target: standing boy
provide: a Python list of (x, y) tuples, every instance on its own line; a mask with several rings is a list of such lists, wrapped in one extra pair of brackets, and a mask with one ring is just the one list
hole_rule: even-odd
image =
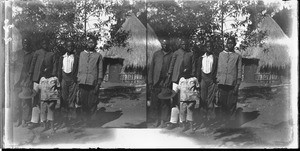
[(65, 109), (66, 111), (63, 122), (64, 123), (68, 126), (69, 126), (71, 121), (75, 119), (75, 105), (77, 89), (77, 75), (79, 58), (78, 56), (74, 54), (74, 45), (72, 41), (71, 40), (66, 42), (66, 53), (62, 56), (59, 58), (58, 73), (58, 78), (61, 83), (61, 88), (62, 86), (61, 92), (61, 96), (62, 100), (61, 101), (61, 107)]
[[(22, 87), (30, 87), (32, 90), (32, 85), (30, 80), (29, 73), (30, 64), (32, 60), (34, 54), (30, 46), (30, 41), (28, 38), (24, 38), (22, 41), (23, 48), (24, 54), (23, 59), (23, 65), (20, 76), (19, 80), (16, 85), (20, 85)], [(21, 100), (17, 100), (18, 108), (17, 113), (18, 121), (16, 126), (18, 126), (22, 123), (22, 127), (26, 127), (28, 123), (29, 123), (31, 118), (32, 100), (31, 98), (28, 99), (24, 97), (22, 98), (19, 99)]]
[(167, 74), (172, 56), (172, 52), (168, 49), (166, 47), (167, 41), (164, 37), (160, 40), (162, 47), (162, 49), (154, 53), (150, 67), (148, 77), (148, 81), (151, 92), (151, 105), (150, 112), (154, 119), (155, 119), (155, 123), (154, 127), (158, 126), (162, 128), (165, 127), (165, 124), (168, 120), (169, 122), (171, 105), (170, 99), (159, 99), (157, 95), (161, 92), (162, 89), (165, 85), (165, 81), (167, 78)]
[(226, 49), (219, 54), (218, 66), (217, 73), (216, 77), (217, 77), (218, 88), (219, 90), (219, 95), (218, 97), (221, 110), (223, 117), (224, 122), (229, 122), (230, 119), (234, 112), (236, 108), (238, 94), (238, 90), (241, 82), (242, 72), (242, 57), (234, 51), (234, 48), (236, 44), (236, 40), (235, 37), (229, 37), (227, 40)]
[[(168, 72), (168, 81), (172, 82), (172, 88), (175, 92), (178, 85), (179, 81), (181, 77), (185, 77), (186, 80), (194, 75), (194, 61), (193, 52), (189, 51), (189, 50), (187, 47), (187, 42), (188, 41), (184, 40), (182, 41), (181, 42), (180, 49), (179, 49), (175, 52), (174, 52), (171, 60), (170, 65)], [(177, 107), (181, 104), (179, 103), (180, 99), (180, 94), (172, 98), (172, 106), (177, 106)], [(170, 129), (172, 129), (176, 123), (172, 123), (170, 120), (170, 123), (167, 128)], [(187, 124), (186, 123), (182, 123), (183, 126)], [(181, 121), (179, 122), (183, 122), (185, 121)]]
[(56, 107), (57, 101), (61, 101), (60, 100), (59, 94), (60, 84), (57, 77), (53, 77), (51, 73), (52, 71), (51, 66), (50, 68), (46, 68), (41, 72), (42, 76), (36, 90), (40, 90), (40, 99), (41, 101), (40, 105), (41, 115), (40, 114), (41, 118), (42, 127), (44, 127), (43, 131), (48, 130), (50, 124), (51, 132), (52, 133), (54, 133), (54, 112)]
[(94, 112), (96, 111), (99, 89), (103, 79), (103, 60), (102, 55), (95, 50), (97, 42), (97, 38), (93, 36), (89, 35), (87, 41), (87, 49), (83, 51), (80, 53), (78, 71), (77, 77), (77, 81), (79, 85), (79, 105), (82, 105), (83, 117), (82, 117), (84, 121), (84, 126), (86, 126), (88, 121), (91, 117)]
[(206, 51), (204, 55), (200, 56), (199, 60), (198, 58), (196, 73), (198, 79), (201, 79), (200, 86), (200, 97), (201, 95), (200, 104), (200, 108), (203, 108), (205, 112), (204, 113), (204, 123), (209, 120), (213, 118), (213, 115), (214, 107), (213, 103), (215, 99), (216, 89), (216, 76), (217, 72), (218, 60), (217, 56), (213, 54), (212, 47), (212, 43), (211, 41), (207, 41), (205, 45), (206, 47)]
[(184, 132), (191, 128), (193, 133), (194, 131), (194, 118), (193, 114), (194, 110), (196, 104), (199, 100), (197, 87), (199, 87), (198, 79), (194, 77), (190, 77), (190, 79), (188, 75), (182, 75), (184, 76), (180, 78), (178, 86), (173, 88), (175, 92), (180, 92), (180, 110), (179, 108), (180, 116), (180, 120), (183, 124), (183, 127), (182, 132)]
[[(49, 45), (50, 41), (49, 39), (43, 38), (41, 41), (41, 49), (37, 50), (33, 55), (33, 56), (29, 71), (29, 76), (33, 82), (33, 89), (36, 90), (42, 76), (42, 72), (44, 72), (46, 70), (51, 77), (55, 77), (56, 75), (56, 66), (57, 62), (54, 53), (50, 51)], [(31, 124), (29, 128), (30, 129), (35, 128), (37, 125), (38, 127), (38, 120), (35, 120), (39, 118), (39, 112), (32, 112)], [(40, 107), (40, 95), (36, 95), (33, 100), (33, 104), (32, 105), (35, 109), (39, 109)]]

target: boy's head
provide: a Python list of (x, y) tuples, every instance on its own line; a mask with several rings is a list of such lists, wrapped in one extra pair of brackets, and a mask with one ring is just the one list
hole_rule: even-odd
[(98, 41), (97, 37), (93, 36), (94, 35), (91, 35), (87, 36), (87, 42), (86, 40), (87, 49), (91, 51), (95, 51), (94, 50), (97, 44), (97, 39)]
[(227, 41), (226, 46), (228, 51), (234, 51), (234, 48), (236, 44), (236, 40), (235, 37), (232, 36), (228, 38)]
[(181, 48), (186, 51), (187, 51), (187, 44), (188, 44), (186, 40), (181, 40)]
[(70, 40), (69, 39), (66, 43), (66, 52), (70, 53), (74, 53), (74, 45), (72, 41)]
[(47, 51), (50, 49), (48, 49), (49, 45), (49, 40), (45, 38), (44, 37), (41, 41), (41, 48)]
[(205, 48), (207, 49), (205, 49), (207, 53), (211, 54), (212, 52), (212, 42), (211, 41), (207, 41), (205, 44)]
[(22, 39), (22, 45), (24, 50), (27, 51), (32, 51), (29, 49), (30, 45), (30, 39), (26, 37)]
[(163, 51), (167, 51), (166, 47), (167, 45), (167, 39), (165, 37), (161, 37), (159, 40), (161, 44), (162, 48)]

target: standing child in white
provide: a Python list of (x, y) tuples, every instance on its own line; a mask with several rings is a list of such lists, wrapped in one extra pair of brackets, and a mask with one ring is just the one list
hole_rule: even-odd
[(54, 113), (57, 103), (59, 106), (60, 102), (59, 94), (60, 84), (58, 78), (56, 77), (51, 76), (51, 72), (50, 72), (49, 68), (46, 68), (42, 71), (43, 75), (37, 87), (36, 88), (37, 91), (40, 91), (40, 98), (41, 102), (40, 106), (41, 110), (40, 117), (42, 124), (43, 128), (44, 127), (43, 131), (45, 131), (49, 129), (49, 125), (51, 129), (51, 133), (54, 133)]

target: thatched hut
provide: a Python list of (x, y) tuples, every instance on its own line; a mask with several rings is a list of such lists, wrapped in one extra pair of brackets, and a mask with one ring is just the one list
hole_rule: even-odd
[(145, 69), (149, 65), (154, 52), (161, 49), (161, 45), (153, 29), (147, 23), (147, 28), (143, 25), (141, 21), (133, 14), (126, 19), (122, 26), (120, 30), (125, 30), (123, 31), (129, 32), (129, 36), (126, 42), (128, 44), (124, 47), (120, 46), (120, 47), (115, 46), (106, 51), (102, 52), (108, 66), (108, 81), (118, 82), (118, 76), (121, 81), (126, 81), (126, 79), (130, 79), (134, 80), (139, 79), (143, 79), (142, 74), (132, 73), (126, 73), (124, 72), (126, 68), (136, 68), (134, 69), (140, 68)]
[(249, 82), (266, 81), (267, 83), (271, 83), (280, 81), (280, 75), (282, 75), (288, 71), (290, 67), (291, 62), (290, 57), (290, 40), (285, 34), (278, 24), (269, 16), (266, 16), (258, 26), (258, 30), (262, 31), (266, 33), (266, 37), (263, 42), (262, 46), (254, 46), (246, 48), (246, 50), (241, 52), (243, 57), (244, 71), (244, 81)]

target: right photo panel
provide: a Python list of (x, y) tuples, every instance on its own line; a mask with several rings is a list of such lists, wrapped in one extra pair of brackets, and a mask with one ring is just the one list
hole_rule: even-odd
[(288, 146), (293, 140), (295, 121), (291, 98), (291, 75), (292, 59), (291, 42), (293, 34), (292, 19), (294, 14), (291, 5), (285, 1), (229, 1), (221, 0), (207, 1), (201, 0), (195, 1), (173, 0), (146, 0), (147, 16), (147, 90), (147, 129), (159, 129), (162, 135), (168, 135), (180, 138), (186, 138), (192, 142), (196, 142), (205, 147), (281, 147)]

